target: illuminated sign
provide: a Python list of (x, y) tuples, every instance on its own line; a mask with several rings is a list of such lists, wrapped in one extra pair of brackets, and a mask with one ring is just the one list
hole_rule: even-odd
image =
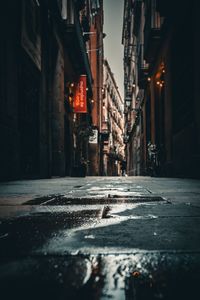
[(86, 86), (86, 75), (81, 75), (78, 82), (75, 87), (74, 101), (73, 106), (75, 114), (76, 113), (87, 113), (87, 103)]

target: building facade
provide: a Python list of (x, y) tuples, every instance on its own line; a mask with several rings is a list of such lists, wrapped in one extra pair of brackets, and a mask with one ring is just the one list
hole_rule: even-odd
[[(0, 151), (0, 176), (1, 180), (21, 178), (43, 178), (52, 176), (81, 175), (79, 171), (83, 160), (88, 161), (88, 145), (92, 127), (91, 106), (93, 93), (92, 88), (92, 74), (86, 48), (86, 43), (83, 32), (87, 30), (92, 14), (91, 1), (71, 0), (53, 1), (23, 0), (21, 1), (5, 1), (2, 7), (3, 13), (1, 19), (1, 38), (0, 57), (1, 61), (0, 104), (0, 135), (2, 143)], [(76, 89), (83, 74), (86, 78), (86, 110), (80, 113), (75, 110), (74, 103)], [(87, 14), (83, 15), (86, 10)]]
[[(129, 158), (129, 169), (135, 169), (138, 164), (137, 175), (151, 175), (153, 170), (153, 175), (162, 176), (199, 177), (200, 149), (200, 128), (198, 115), (200, 111), (199, 102), (199, 76), (198, 72), (199, 62), (197, 55), (199, 48), (198, 40), (199, 32), (199, 20), (196, 12), (198, 4), (196, 0), (179, 3), (171, 1), (150, 0), (142, 1), (136, 0), (130, 1), (126, 0), (124, 8), (123, 43), (125, 47), (124, 68), (130, 68), (128, 52), (126, 49), (130, 48), (131, 56), (134, 66), (134, 70), (129, 77), (129, 81), (135, 81), (131, 94), (131, 102), (129, 112), (132, 108), (136, 108), (137, 120), (130, 116), (133, 123), (129, 133), (127, 130), (127, 154)], [(125, 74), (125, 97), (129, 91), (126, 82), (126, 71)]]
[(138, 71), (139, 67), (138, 63), (141, 55), (142, 47), (142, 41), (143, 37), (142, 32), (142, 25), (140, 28), (136, 28), (136, 24), (135, 19), (133, 12), (133, 5), (136, 4), (138, 5), (138, 2), (133, 3), (133, 1), (124, 1), (124, 15), (123, 24), (122, 43), (124, 46), (124, 79), (125, 117), (125, 133), (124, 140), (126, 145), (127, 169), (129, 175), (141, 175), (141, 151), (142, 153), (141, 144), (141, 137), (142, 131), (140, 114), (141, 116), (141, 105), (143, 98), (143, 86), (139, 84), (140, 82), (139, 73)]
[(104, 65), (103, 63), (104, 72), (103, 98), (101, 112), (101, 175), (107, 176), (117, 176), (121, 175), (121, 166), (124, 159), (124, 139), (123, 141), (124, 133), (124, 104), (115, 81), (114, 76), (107, 60), (104, 60)]
[(92, 88), (93, 94), (91, 109), (92, 121), (92, 134), (89, 141), (89, 155), (90, 159), (88, 167), (88, 175), (96, 176), (100, 175), (100, 139), (101, 117), (102, 98), (103, 78), (103, 64), (104, 54), (103, 39), (105, 36), (103, 32), (103, 0), (96, 0), (90, 2), (91, 15), (91, 19), (88, 36), (89, 36), (87, 48), (88, 55), (91, 67), (91, 71), (93, 80), (93, 84)]

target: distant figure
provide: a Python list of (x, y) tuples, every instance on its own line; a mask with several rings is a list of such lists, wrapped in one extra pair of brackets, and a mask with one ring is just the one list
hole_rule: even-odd
[(121, 172), (122, 176), (126, 176), (126, 170), (127, 164), (125, 160), (121, 161)]
[(158, 176), (160, 163), (159, 160), (159, 151), (157, 146), (155, 145), (157, 144), (152, 144), (150, 141), (147, 146), (148, 156), (147, 162), (148, 164), (148, 172), (150, 176)]

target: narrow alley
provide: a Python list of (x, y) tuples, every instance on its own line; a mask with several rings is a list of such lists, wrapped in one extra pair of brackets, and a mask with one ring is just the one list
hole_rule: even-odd
[(199, 1), (144, 0), (2, 0), (1, 5), (0, 30), (0, 286), (0, 300), (192, 300), (199, 299), (200, 265), (200, 61), (200, 32)]

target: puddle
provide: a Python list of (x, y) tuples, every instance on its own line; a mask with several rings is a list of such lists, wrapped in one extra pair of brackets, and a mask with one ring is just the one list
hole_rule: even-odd
[(79, 197), (71, 198), (73, 197), (68, 197), (65, 195), (50, 195), (38, 198), (37, 198), (24, 202), (23, 205), (62, 205), (81, 205), (94, 204), (92, 205), (101, 204), (110, 204), (131, 203), (141, 203), (152, 202), (165, 201), (162, 197), (144, 196), (140, 196), (120, 195), (115, 194), (113, 195), (108, 195), (108, 197), (104, 197), (100, 198), (96, 197)]

